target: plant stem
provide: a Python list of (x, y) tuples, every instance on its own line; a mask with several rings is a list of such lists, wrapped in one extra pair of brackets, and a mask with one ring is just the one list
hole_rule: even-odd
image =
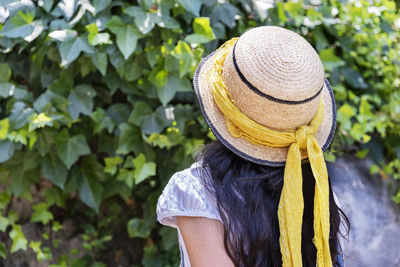
[(52, 257), (52, 264), (57, 264), (57, 257), (53, 243), (53, 234), (52, 225), (52, 221), (50, 221), (49, 224), (49, 238), (50, 246)]

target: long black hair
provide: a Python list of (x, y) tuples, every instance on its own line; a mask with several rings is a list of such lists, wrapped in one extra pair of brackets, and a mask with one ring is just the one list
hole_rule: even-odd
[[(282, 262), (279, 241), (279, 226), (277, 213), (283, 182), (284, 167), (272, 167), (259, 165), (245, 160), (233, 153), (217, 140), (205, 146), (197, 158), (203, 165), (202, 182), (210, 193), (214, 195), (224, 228), (224, 243), (226, 252), (236, 266), (265, 266), (278, 267), (282, 266)], [(304, 207), (302, 233), (302, 248), (303, 266), (316, 266), (316, 249), (312, 241), (314, 236), (313, 223), (313, 203), (315, 182), (309, 163), (302, 164)], [(339, 226), (342, 220), (348, 232), (350, 226), (347, 217), (334, 201), (331, 184), (329, 180), (330, 224), (330, 238), (329, 242), (333, 266), (338, 266), (337, 256), (340, 252), (339, 236), (340, 232)]]

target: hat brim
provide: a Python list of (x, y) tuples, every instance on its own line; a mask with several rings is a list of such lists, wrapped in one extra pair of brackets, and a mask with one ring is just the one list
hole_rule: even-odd
[[(239, 156), (247, 160), (261, 165), (276, 166), (284, 166), (285, 164), (289, 147), (281, 148), (276, 148), (252, 143), (245, 139), (233, 137), (229, 132), (226, 126), (225, 119), (223, 115), (214, 101), (211, 89), (207, 81), (207, 72), (212, 66), (214, 52), (201, 60), (196, 70), (193, 81), (194, 88), (200, 104), (201, 111), (209, 127), (218, 140), (222, 142), (226, 147)], [(314, 134), (323, 151), (328, 148), (333, 138), (336, 126), (336, 108), (334, 94), (328, 81), (325, 77), (324, 85), (320, 95), (324, 101), (325, 107), (324, 119), (318, 131)]]

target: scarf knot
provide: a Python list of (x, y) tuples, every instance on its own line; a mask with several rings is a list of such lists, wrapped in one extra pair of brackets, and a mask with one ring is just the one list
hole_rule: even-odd
[(307, 148), (307, 138), (315, 133), (315, 129), (313, 127), (307, 126), (300, 126), (295, 132), (296, 143), (300, 146), (298, 147), (303, 150)]

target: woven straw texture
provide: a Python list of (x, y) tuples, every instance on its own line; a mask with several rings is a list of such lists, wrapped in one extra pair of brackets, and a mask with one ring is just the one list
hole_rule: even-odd
[[(309, 123), (315, 114), (322, 96), (325, 104), (325, 115), (322, 125), (314, 135), (324, 151), (329, 146), (335, 129), (336, 112), (333, 93), (328, 82), (324, 77), (323, 67), (318, 55), (308, 42), (297, 34), (282, 28), (266, 26), (252, 29), (241, 36), (234, 47), (226, 57), (222, 73), (224, 82), (234, 103), (242, 112), (255, 121), (272, 129), (279, 130), (292, 130)], [(274, 166), (284, 166), (289, 148), (275, 148), (252, 143), (245, 139), (232, 137), (227, 129), (224, 116), (220, 111), (214, 101), (210, 85), (207, 81), (207, 73), (212, 66), (213, 58), (212, 53), (199, 64), (194, 79), (194, 85), (204, 117), (215, 135), (222, 142), (233, 152), (246, 159), (259, 164)]]

